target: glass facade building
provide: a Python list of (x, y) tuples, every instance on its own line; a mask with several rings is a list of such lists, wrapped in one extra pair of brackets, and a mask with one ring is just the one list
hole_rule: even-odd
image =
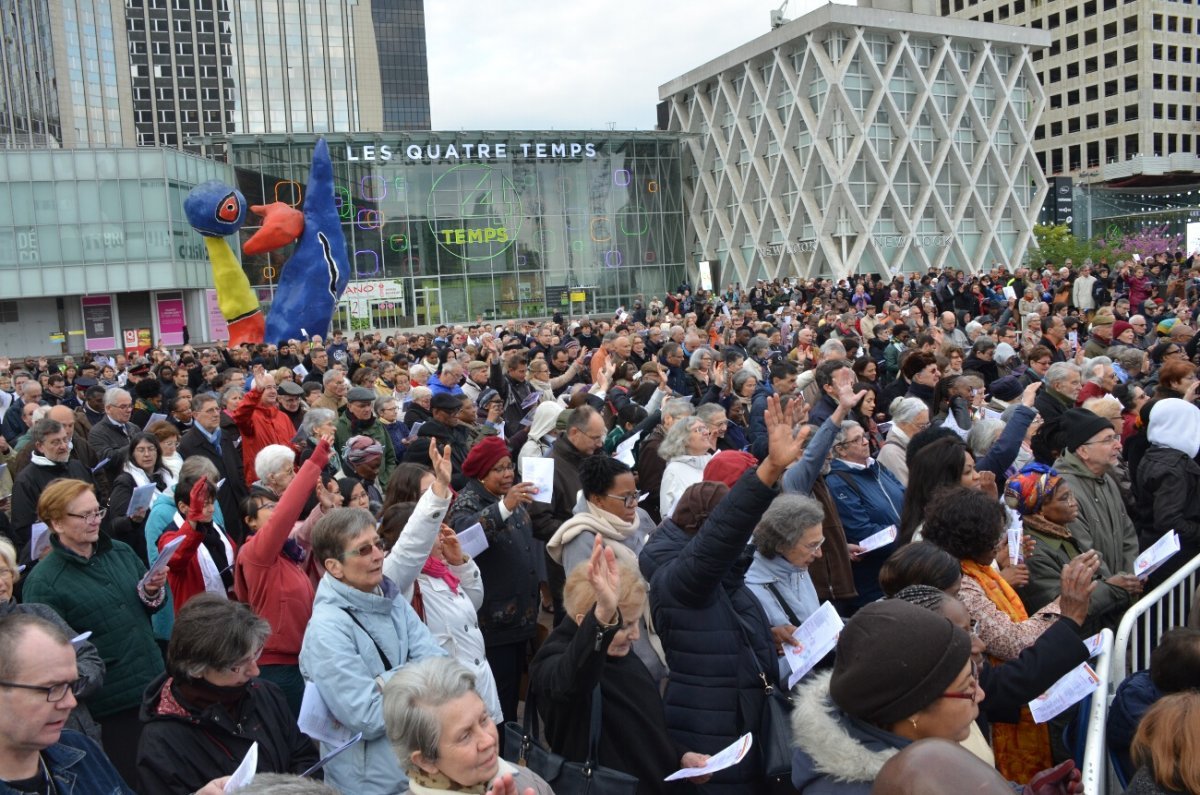
[[(658, 132), (466, 133), (328, 136), (352, 276), (336, 326), (387, 329), (488, 318), (499, 319), (612, 310), (638, 296), (660, 296), (684, 280), (685, 260), (678, 135)], [(232, 136), (228, 156), (250, 205), (279, 201), (301, 206), (317, 136)], [(268, 304), (289, 249), (243, 258), (243, 267)], [(257, 230), (252, 219), (240, 233), (243, 241)]]
[[(233, 172), (227, 165), (167, 149), (0, 150), (0, 352), (4, 355), (51, 353), (81, 349), (95, 334), (84, 325), (82, 305), (87, 301), (96, 315), (96, 302), (106, 298), (111, 309), (109, 324), (118, 338), (122, 329), (148, 328), (157, 339), (165, 330), (156, 311), (163, 295), (180, 302), (184, 311), (172, 315), (189, 323), (192, 336), (199, 340), (207, 334), (206, 288), (211, 286), (211, 271), (205, 247), (184, 216), (183, 199), (195, 184), (211, 179), (232, 182)], [(57, 334), (66, 337), (59, 343), (50, 338)]]
[(62, 136), (57, 93), (54, 89), (55, 69), (48, 6), (43, 2), (6, 4), (0, 12), (0, 148), (44, 147), (60, 141)]
[(373, 23), (378, 49), (384, 131), (429, 129), (431, 125), (427, 56), (423, 0), (373, 0), (371, 6)]

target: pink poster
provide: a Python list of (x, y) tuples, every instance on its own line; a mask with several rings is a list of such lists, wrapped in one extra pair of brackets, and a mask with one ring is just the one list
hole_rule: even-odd
[(182, 345), (185, 320), (182, 293), (161, 293), (156, 295), (156, 304), (158, 317), (159, 339), (164, 345)]
[(81, 302), (86, 350), (91, 351), (113, 350), (116, 346), (112, 299), (108, 294), (99, 296), (85, 296), (81, 298)]
[(207, 289), (206, 294), (206, 302), (209, 331), (209, 337), (210, 341), (228, 340), (229, 336), (227, 323), (219, 308), (215, 289)]

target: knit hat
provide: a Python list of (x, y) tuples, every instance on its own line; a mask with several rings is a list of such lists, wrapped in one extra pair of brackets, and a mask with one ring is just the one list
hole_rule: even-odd
[(835, 664), (830, 682), (830, 695), (834, 703), (851, 716), (875, 725), (886, 727), (912, 716), (940, 698), (961, 673), (971, 657), (971, 637), (940, 614), (900, 600), (885, 600), (865, 605), (847, 622), (838, 639)]
[(729, 494), (729, 489), (724, 483), (701, 481), (690, 486), (683, 492), (670, 518), (677, 525), (688, 535), (695, 535), (703, 525), (716, 505)]
[(476, 401), (476, 405), (479, 407), (486, 407), (489, 402), (500, 397), (498, 391), (492, 388), (488, 387), (481, 391)]
[(493, 469), (500, 460), (511, 455), (506, 443), (497, 436), (486, 436), (472, 448), (462, 466), (462, 472), (464, 476), (478, 479), (484, 476)]
[(1123, 333), (1128, 330), (1132, 330), (1133, 328), (1127, 321), (1116, 321), (1113, 325), (1113, 339), (1118, 338)]
[(708, 463), (703, 470), (702, 479), (706, 481), (714, 481), (722, 483), (731, 488), (746, 470), (758, 465), (758, 460), (752, 455), (742, 451), (726, 450), (718, 452)]
[(383, 446), (374, 439), (368, 436), (359, 435), (350, 438), (345, 445), (342, 456), (345, 461), (352, 467), (369, 461), (373, 458), (382, 459), (384, 453)]
[(1064, 450), (1072, 452), (1101, 432), (1114, 430), (1111, 422), (1085, 409), (1068, 409), (1059, 420), (1060, 431)]
[(1019, 380), (1016, 376), (1006, 376), (993, 381), (989, 389), (991, 396), (998, 400), (1007, 402), (1015, 400), (1022, 394), (1023, 388)]
[(1055, 469), (1036, 462), (1026, 465), (1022, 470), (1007, 481), (1004, 491), (1004, 499), (1006, 504), (1024, 516), (1039, 513), (1062, 479)]

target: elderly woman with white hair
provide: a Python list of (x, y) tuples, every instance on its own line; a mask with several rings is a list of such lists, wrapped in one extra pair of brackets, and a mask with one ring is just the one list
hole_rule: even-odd
[(712, 457), (713, 440), (711, 430), (701, 418), (693, 416), (676, 421), (667, 432), (658, 451), (659, 458), (667, 462), (662, 479), (659, 495), (660, 516), (670, 516), (681, 495), (689, 486), (702, 480), (704, 468)]
[[(781, 652), (784, 645), (793, 645), (792, 633), (820, 607), (820, 600), (808, 570), (809, 566), (822, 556), (824, 509), (816, 499), (798, 494), (782, 494), (775, 499), (763, 514), (751, 537), (755, 552), (745, 576), (746, 585), (760, 603), (771, 627), (775, 647)], [(787, 681), (791, 669), (785, 658), (780, 655), (780, 681)]]
[(410, 399), (403, 418), (404, 423), (411, 429), (418, 423), (423, 423), (432, 420), (431, 408), (432, 392), (430, 388), (423, 385), (412, 387), (409, 395)]
[(278, 498), (291, 482), (295, 474), (295, 453), (292, 448), (284, 445), (268, 445), (258, 452), (255, 458), (255, 471), (260, 478), (252, 486), (266, 489)]
[(400, 669), (383, 687), (383, 717), (392, 749), (408, 777), (408, 792), (417, 795), (445, 792), (486, 792), (498, 795), (553, 795), (553, 791), (545, 781), (526, 767), (517, 767), (501, 759), (498, 731), (475, 687), (475, 676), (458, 662), (430, 659), (412, 663)]
[(902, 485), (907, 486), (908, 479), (907, 450), (908, 444), (912, 437), (929, 426), (930, 416), (928, 405), (918, 397), (897, 397), (888, 409), (892, 419), (892, 426), (876, 459), (879, 464), (890, 472)]
[[(415, 661), (434, 656), (438, 667), (446, 665), (444, 652), (390, 579), (383, 575), (384, 550), (374, 517), (366, 510), (336, 507), (318, 522), (312, 537), (313, 554), (324, 570), (300, 652), (300, 667), (306, 681), (312, 685), (334, 718), (351, 732), (363, 732), (363, 745), (332, 759), (325, 769), (325, 781), (340, 791), (361, 795), (396, 795), (407, 791), (409, 782), (385, 736), (382, 689), (391, 678)], [(322, 742), (322, 756), (333, 748)]]

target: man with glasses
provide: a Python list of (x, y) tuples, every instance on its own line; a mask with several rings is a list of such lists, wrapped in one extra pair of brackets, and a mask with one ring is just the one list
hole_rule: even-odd
[(29, 465), (22, 468), (13, 484), (11, 524), (15, 543), (24, 560), (37, 559), (36, 549), (23, 552), (24, 547), (30, 542), (32, 525), (37, 521), (37, 502), (46, 486), (52, 481), (62, 478), (69, 478), (93, 483), (92, 473), (81, 462), (71, 457), (70, 433), (63, 424), (53, 419), (45, 418), (34, 424), (30, 431), (32, 453)]
[(244, 537), (241, 504), (250, 495), (244, 477), (242, 456), (232, 437), (221, 428), (222, 413), (217, 398), (210, 393), (202, 393), (192, 399), (191, 406), (193, 421), (192, 427), (182, 435), (178, 448), (179, 454), (186, 460), (194, 456), (201, 456), (213, 464), (220, 475), (220, 484), (217, 490), (217, 501), (221, 508), (227, 533), (239, 542)]
[(107, 470), (114, 476), (119, 473), (121, 456), (128, 447), (131, 440), (141, 430), (130, 421), (133, 409), (133, 399), (130, 393), (124, 389), (114, 388), (107, 391), (104, 397), (104, 406), (105, 418), (92, 426), (88, 441), (99, 461), (108, 461)]
[(133, 794), (99, 746), (83, 734), (63, 729), (78, 703), (76, 697), (89, 682), (81, 677), (71, 639), (59, 626), (36, 615), (17, 613), (0, 618), (0, 789), (13, 792), (108, 793)]
[(1084, 409), (1070, 409), (1059, 420), (1063, 451), (1054, 465), (1078, 500), (1079, 515), (1067, 528), (1083, 552), (1094, 548), (1099, 552), (1111, 572), (1130, 573), (1139, 550), (1136, 528), (1125, 508), (1118, 483), (1111, 470), (1120, 458), (1121, 440), (1110, 421)]

